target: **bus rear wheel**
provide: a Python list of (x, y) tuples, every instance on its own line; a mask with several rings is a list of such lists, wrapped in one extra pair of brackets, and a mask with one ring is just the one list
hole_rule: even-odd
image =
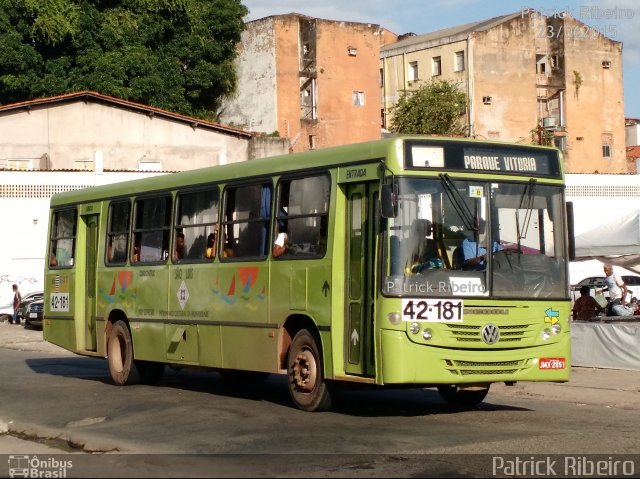
[(449, 404), (456, 406), (470, 407), (481, 403), (487, 395), (489, 391), (489, 386), (472, 389), (461, 388), (454, 385), (439, 385), (437, 388), (442, 398)]
[(288, 351), (287, 362), (288, 384), (290, 396), (297, 407), (303, 410), (312, 412), (325, 410), (331, 408), (331, 397), (329, 385), (325, 382), (321, 357), (316, 339), (308, 330), (301, 330), (296, 334)]
[(108, 364), (111, 377), (115, 384), (120, 385), (130, 385), (140, 383), (140, 373), (134, 359), (132, 337), (127, 325), (123, 320), (118, 320), (112, 327), (110, 333), (107, 347), (108, 355)]

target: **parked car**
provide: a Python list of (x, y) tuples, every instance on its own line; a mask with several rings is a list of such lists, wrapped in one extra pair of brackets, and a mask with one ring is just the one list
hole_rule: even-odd
[(24, 321), (24, 327), (28, 329), (33, 328), (42, 329), (43, 319), (44, 303), (43, 299), (37, 299), (32, 301), (27, 305), (26, 310)]
[(27, 308), (30, 303), (35, 300), (40, 300), (44, 298), (44, 294), (41, 290), (36, 292), (32, 292), (24, 295), (20, 304), (19, 311), (19, 316), (23, 322), (25, 321)]
[(7, 322), (11, 320), (13, 315), (13, 303), (11, 302), (9, 303), (1, 306), (0, 309), (0, 321), (7, 321)]
[[(24, 294), (22, 298), (19, 309), (18, 317), (24, 321), (26, 309), (29, 303), (34, 300), (43, 298), (44, 293), (41, 291)], [(13, 313), (13, 300), (7, 304), (0, 307), (0, 321), (8, 321), (12, 319)]]

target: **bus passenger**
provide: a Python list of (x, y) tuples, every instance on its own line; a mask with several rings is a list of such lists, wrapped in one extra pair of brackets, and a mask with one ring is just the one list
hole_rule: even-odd
[(274, 243), (273, 252), (273, 257), (278, 257), (282, 255), (286, 252), (287, 246), (288, 237), (286, 232), (282, 231), (278, 233), (278, 234)]
[(205, 258), (210, 259), (215, 258), (216, 250), (215, 252), (216, 247), (217, 233), (217, 224), (213, 232), (208, 235), (207, 242), (207, 246), (205, 252)]
[(181, 260), (184, 258), (185, 246), (185, 240), (184, 233), (180, 232), (178, 232), (176, 236), (176, 240), (174, 256), (174, 260)]

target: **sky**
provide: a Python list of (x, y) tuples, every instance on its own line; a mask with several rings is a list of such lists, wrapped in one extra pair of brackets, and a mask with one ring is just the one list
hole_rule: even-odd
[(559, 15), (565, 12), (602, 33), (611, 39), (623, 43), (623, 74), (626, 117), (640, 118), (640, 2), (636, 0), (560, 0), (556, 1), (540, 0), (526, 1), (512, 0), (316, 0), (241, 0), (250, 12), (245, 20), (253, 20), (268, 16), (294, 12), (324, 19), (377, 24), (397, 34), (410, 32), (420, 34), (522, 11), (527, 8), (535, 9), (548, 16)]

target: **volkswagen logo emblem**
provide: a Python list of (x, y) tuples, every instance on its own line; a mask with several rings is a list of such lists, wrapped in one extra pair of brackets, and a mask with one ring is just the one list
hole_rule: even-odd
[(490, 323), (484, 326), (481, 331), (481, 335), (482, 339), (486, 344), (491, 345), (495, 344), (499, 341), (500, 333), (499, 328), (495, 325)]

